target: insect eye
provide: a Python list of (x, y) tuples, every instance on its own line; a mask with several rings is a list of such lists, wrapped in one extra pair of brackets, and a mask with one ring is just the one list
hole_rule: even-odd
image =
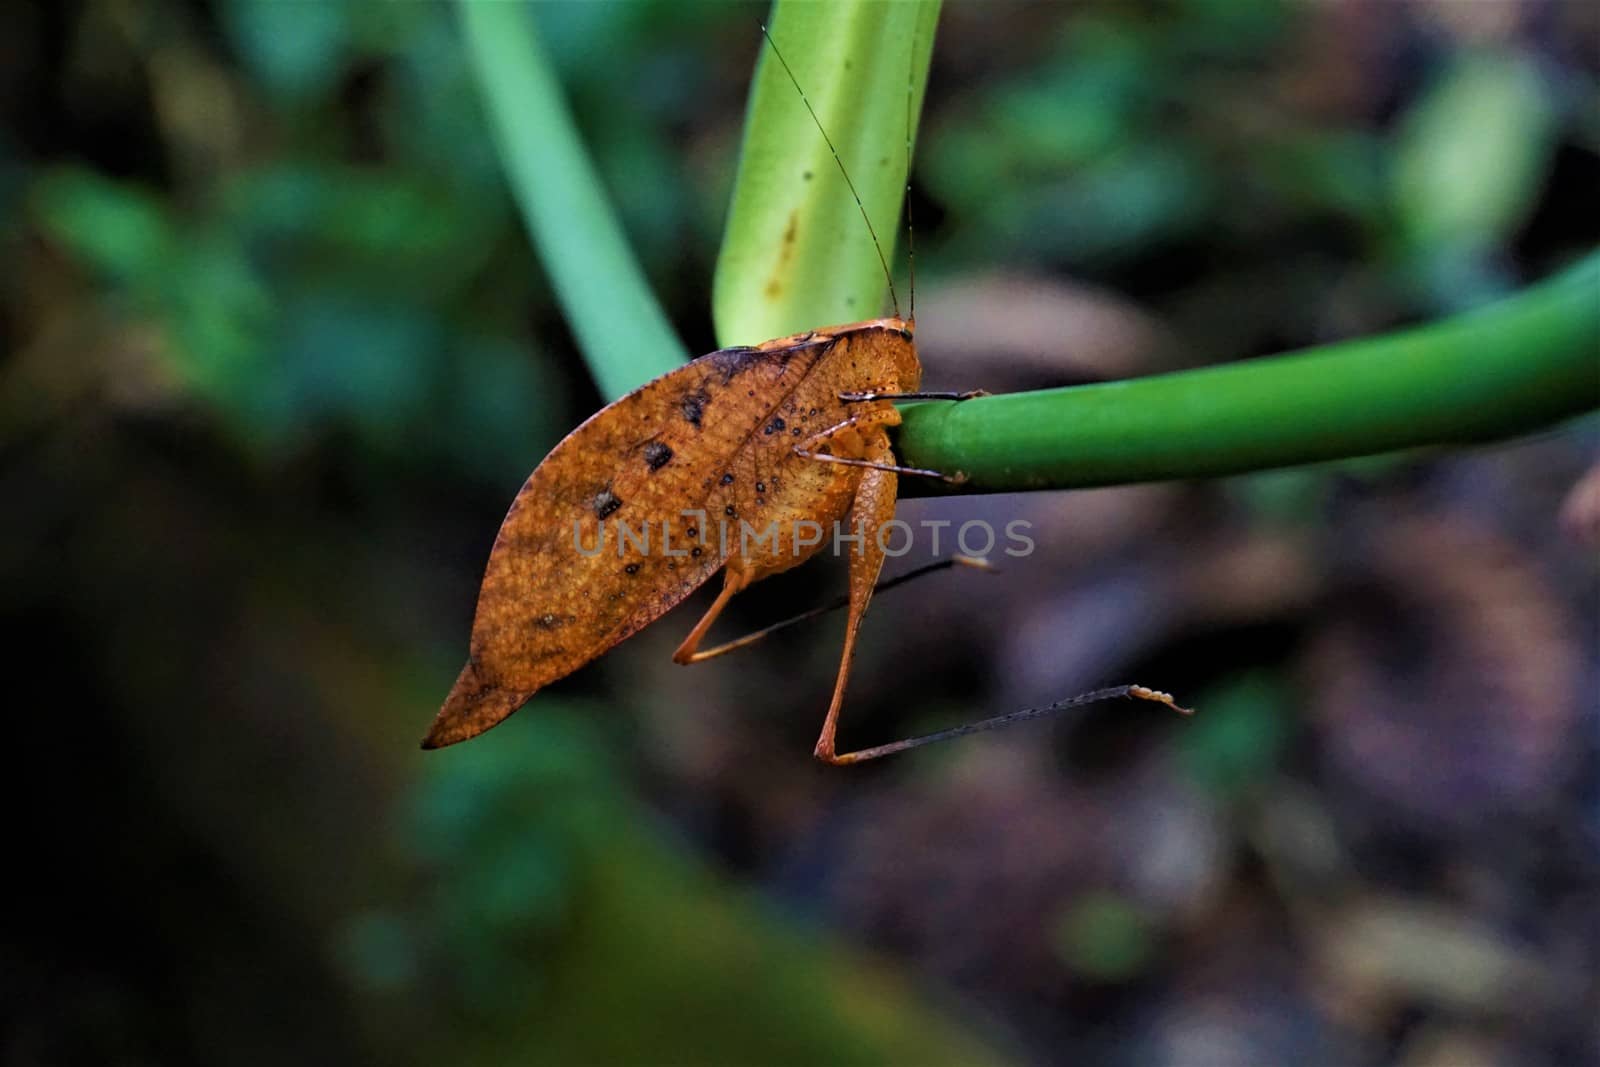
[(905, 340), (909, 342), (913, 339), (912, 331), (908, 329), (901, 329), (899, 332), (900, 336)]

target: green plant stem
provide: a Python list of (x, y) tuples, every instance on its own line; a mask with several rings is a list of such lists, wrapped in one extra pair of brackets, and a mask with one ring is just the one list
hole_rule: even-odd
[[(881, 0), (777, 0), (769, 30), (795, 81), (763, 41), (752, 86), (738, 171), (713, 286), (712, 306), (719, 342), (726, 346), (756, 343), (813, 328), (877, 317), (887, 308), (884, 264), (891, 264), (906, 181), (908, 143), (915, 135), (940, 6), (937, 0), (886, 3)], [(901, 285), (897, 294), (900, 314), (910, 315), (909, 287)], [(840, 162), (848, 170), (861, 206), (840, 174)], [(878, 249), (862, 217), (863, 210), (873, 223)]]
[[(1556, 276), (1494, 304), (1419, 328), (1308, 349), (1294, 354), (1140, 379), (977, 399), (906, 405), (896, 447), (901, 461), (912, 466), (965, 473), (969, 479), (956, 492), (991, 492), (1075, 488), (1134, 482), (1212, 477), (1405, 449), (1483, 442), (1527, 433), (1600, 406), (1600, 253), (1592, 253)], [(905, 480), (908, 493), (940, 491)]]
[(459, 7), (468, 53), (476, 70), (507, 176), (540, 258), (601, 394), (613, 400), (648, 380), (682, 364), (689, 356), (668, 322), (632, 254), (594, 168), (580, 140), (536, 32), (529, 9), (518, 3), (462, 2)]

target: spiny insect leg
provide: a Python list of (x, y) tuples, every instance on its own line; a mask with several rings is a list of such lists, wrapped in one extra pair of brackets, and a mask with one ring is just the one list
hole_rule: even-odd
[(1135, 685), (1123, 685), (1089, 692), (1042, 707), (1027, 709), (921, 736), (830, 757), (829, 762), (840, 765), (862, 762), (947, 740), (1004, 727), (1019, 722), (1049, 716), (1074, 708), (1118, 698), (1139, 699), (1166, 705), (1185, 715), (1193, 714), (1192, 710), (1178, 705), (1170, 694)]

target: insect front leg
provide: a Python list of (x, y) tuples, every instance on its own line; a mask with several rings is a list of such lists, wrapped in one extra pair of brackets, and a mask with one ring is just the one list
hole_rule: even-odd
[(929, 469), (907, 467), (870, 459), (834, 455), (817, 451), (820, 446), (832, 443), (848, 430), (858, 433), (876, 428), (898, 425), (900, 421), (899, 413), (892, 408), (854, 415), (805, 438), (794, 446), (795, 455), (812, 460), (922, 477), (937, 478), (949, 484), (962, 484), (968, 479), (963, 472), (946, 473)]

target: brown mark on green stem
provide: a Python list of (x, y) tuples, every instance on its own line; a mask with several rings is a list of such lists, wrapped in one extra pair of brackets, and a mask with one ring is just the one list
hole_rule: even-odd
[(782, 294), (782, 275), (785, 267), (792, 257), (797, 234), (798, 216), (796, 211), (791, 211), (788, 224), (780, 243), (779, 256), (772, 275), (765, 289), (765, 293), (770, 298), (775, 299)]

